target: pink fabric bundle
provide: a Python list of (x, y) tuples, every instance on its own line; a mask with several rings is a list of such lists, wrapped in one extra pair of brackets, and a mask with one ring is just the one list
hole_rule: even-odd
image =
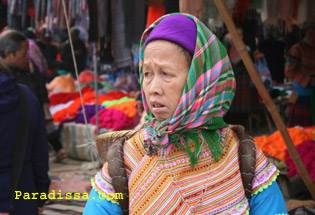
[[(99, 127), (101, 128), (112, 129), (115, 131), (127, 128), (130, 128), (133, 124), (133, 120), (131, 119), (125, 114), (121, 111), (113, 109), (105, 109), (107, 108), (100, 110), (99, 115)], [(95, 116), (91, 118), (90, 123), (95, 125), (96, 123), (96, 116)]]
[[(315, 182), (315, 141), (306, 141), (296, 147), (298, 151), (305, 166), (314, 182)], [(287, 158), (285, 161), (288, 166), (289, 169), (288, 174), (289, 177), (292, 177), (297, 174), (300, 175), (292, 159), (288, 154), (288, 150), (286, 150)]]

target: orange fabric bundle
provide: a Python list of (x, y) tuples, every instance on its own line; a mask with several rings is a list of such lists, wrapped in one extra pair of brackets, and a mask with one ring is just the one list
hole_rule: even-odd
[[(60, 122), (66, 119), (69, 119), (75, 117), (78, 112), (79, 109), (82, 104), (81, 103), (81, 99), (79, 98), (77, 98), (70, 106), (57, 112), (53, 115), (54, 122)], [(94, 104), (96, 103), (95, 96), (94, 92), (88, 92), (83, 95), (83, 100), (84, 104)], [(112, 97), (104, 95), (99, 95), (98, 98), (98, 103), (99, 105), (106, 101), (115, 100)]]
[(134, 100), (129, 100), (131, 101), (125, 101), (118, 103), (110, 105), (107, 107), (105, 108), (110, 109), (112, 109), (119, 110), (126, 114), (129, 117), (134, 120), (137, 112), (136, 103), (138, 102)]
[[(287, 149), (286, 145), (279, 131), (276, 131), (275, 133), (268, 137), (265, 135), (257, 137), (254, 138), (254, 141), (263, 152), (268, 155), (276, 158), (283, 161), (287, 158), (286, 157), (285, 150)], [(304, 142), (309, 140), (313, 140), (315, 138), (315, 134), (313, 133), (315, 129), (315, 127), (310, 127), (312, 128), (289, 128), (287, 129), (292, 140), (295, 146), (296, 146)]]
[(70, 74), (67, 75), (63, 75), (55, 77), (50, 83), (47, 90), (48, 90), (49, 93), (53, 93), (68, 92), (76, 92), (75, 81)]

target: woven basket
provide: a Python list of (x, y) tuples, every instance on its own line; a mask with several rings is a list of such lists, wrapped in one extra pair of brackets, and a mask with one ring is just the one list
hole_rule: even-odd
[(108, 149), (115, 141), (123, 139), (125, 141), (129, 139), (137, 133), (137, 130), (121, 130), (123, 131), (118, 131), (106, 133), (98, 136), (96, 139), (96, 144), (98, 152), (100, 158), (102, 163), (105, 163), (107, 160), (107, 153)]

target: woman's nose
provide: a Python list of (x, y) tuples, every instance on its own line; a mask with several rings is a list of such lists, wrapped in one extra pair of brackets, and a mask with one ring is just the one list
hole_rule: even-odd
[(155, 94), (162, 94), (162, 87), (161, 83), (162, 84), (160, 79), (159, 78), (155, 76), (152, 80), (150, 86), (150, 94), (154, 95)]

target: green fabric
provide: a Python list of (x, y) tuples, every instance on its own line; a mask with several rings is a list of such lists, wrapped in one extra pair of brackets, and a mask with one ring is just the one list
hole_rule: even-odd
[(60, 69), (57, 71), (58, 75), (64, 75), (71, 74), (71, 75), (75, 80), (76, 78), (75, 74), (69, 72), (69, 71), (61, 69)]
[(102, 88), (107, 90), (108, 91), (118, 90), (117, 89), (117, 88), (111, 84), (107, 82), (103, 81), (104, 82), (99, 82), (104, 86)]
[(102, 106), (107, 107), (111, 105), (120, 103), (124, 101), (128, 101), (135, 100), (134, 98), (124, 97), (118, 100), (106, 101), (102, 103)]

